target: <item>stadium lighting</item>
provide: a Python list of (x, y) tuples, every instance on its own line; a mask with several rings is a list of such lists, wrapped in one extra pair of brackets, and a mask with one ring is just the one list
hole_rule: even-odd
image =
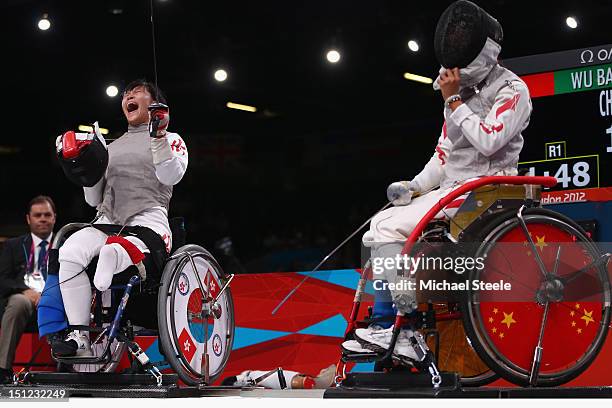
[[(79, 125), (78, 128), (79, 131), (84, 132), (92, 133), (94, 130), (92, 126), (86, 125)], [(105, 135), (109, 133), (109, 130), (105, 128), (99, 128), (101, 134)]]
[(45, 31), (49, 29), (51, 25), (50, 21), (48, 18), (48, 14), (45, 13), (38, 23), (38, 27), (41, 31)]
[(221, 82), (225, 81), (227, 79), (228, 75), (226, 71), (222, 69), (217, 69), (214, 74), (214, 77), (216, 81)]
[(419, 50), (419, 44), (414, 40), (410, 40), (408, 43), (408, 47), (411, 51), (416, 52)]
[(341, 57), (340, 53), (336, 50), (332, 49), (327, 52), (326, 57), (327, 61), (334, 64), (338, 62), (341, 58)]
[(578, 24), (577, 20), (573, 17), (571, 16), (566, 18), (566, 22), (567, 26), (573, 29), (577, 28)]
[(110, 97), (114, 97), (118, 95), (118, 89), (115, 85), (111, 85), (106, 88), (106, 94)]
[(244, 111), (251, 112), (253, 113), (257, 111), (256, 107), (237, 103), (231, 102), (227, 102), (226, 106), (231, 109), (241, 110)]
[(408, 80), (414, 81), (426, 84), (431, 84), (434, 82), (431, 78), (414, 74), (406, 72), (405, 74), (404, 72), (404, 78)]

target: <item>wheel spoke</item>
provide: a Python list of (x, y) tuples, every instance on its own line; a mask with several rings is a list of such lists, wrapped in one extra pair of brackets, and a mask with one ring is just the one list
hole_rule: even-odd
[(209, 382), (209, 374), (208, 345), (208, 321), (210, 314), (209, 307), (210, 309), (210, 301), (211, 297), (210, 288), (210, 273), (206, 272), (206, 299), (203, 292), (202, 300), (201, 311), (204, 332), (203, 347), (203, 353), (201, 363), (201, 372), (204, 376), (204, 381), (207, 385)]
[(561, 250), (562, 247), (561, 242), (558, 247), (554, 265), (552, 273), (553, 276), (557, 276), (558, 268), (560, 260)]
[(536, 386), (539, 374), (541, 364), (543, 349), (542, 345), (544, 334), (545, 326), (547, 321), (550, 304), (550, 302), (546, 301), (541, 325), (538, 340), (537, 346), (535, 348), (534, 353), (529, 380), (530, 385)]
[(519, 210), (517, 214), (517, 218), (519, 219), (519, 223), (525, 235), (527, 240), (531, 247), (535, 257), (537, 263), (539, 267), (543, 277), (545, 278), (547, 274), (546, 268), (536, 247), (532, 239), (526, 224), (522, 215), (522, 211), (526, 208), (523, 205)]
[(596, 266), (600, 266), (601, 264), (605, 264), (610, 257), (610, 253), (606, 253), (586, 266), (570, 274), (562, 279), (564, 284), (570, 283), (584, 273), (590, 269)]
[[(517, 284), (523, 288), (530, 292), (533, 291), (534, 293), (537, 289), (526, 283), (522, 281), (517, 279), (517, 277), (510, 274), (504, 272), (498, 267), (493, 264), (494, 265), (488, 264), (487, 263), (486, 267), (491, 269), (503, 277), (506, 277), (510, 281)], [(509, 261), (508, 263), (510, 265), (511, 265)]]

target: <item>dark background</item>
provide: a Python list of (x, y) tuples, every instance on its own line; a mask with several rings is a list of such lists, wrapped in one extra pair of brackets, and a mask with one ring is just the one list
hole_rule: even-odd
[[(154, 0), (159, 83), (171, 106), (170, 130), (181, 134), (188, 146), (190, 159), (187, 175), (175, 189), (170, 214), (186, 216), (189, 241), (213, 249), (219, 238), (232, 237), (236, 254), (249, 272), (308, 269), (384, 203), (389, 182), (411, 179), (430, 158), (442, 124), (442, 99), (430, 86), (402, 79), (404, 71), (434, 77), (439, 69), (433, 54), (433, 34), (438, 16), (451, 1), (282, 1), (246, 2)], [(95, 212), (85, 204), (81, 190), (66, 180), (54, 157), (54, 139), (60, 133), (97, 120), (112, 131), (108, 138), (120, 136), (126, 127), (118, 98), (108, 98), (104, 91), (110, 83), (121, 88), (134, 78), (154, 79), (149, 0), (77, 1), (4, 0), (0, 2), (2, 45), (2, 131), (0, 142), (0, 237), (13, 236), (25, 231), (24, 209), (29, 199), (38, 194), (52, 195), (58, 207), (58, 224), (90, 220)], [(612, 14), (611, 1), (517, 1), (496, 0), (478, 2), (502, 23), (505, 35), (501, 59), (610, 43), (609, 19)], [(325, 267), (355, 267), (359, 259), (358, 237)], [(228, 100), (257, 106), (255, 114), (226, 109)], [(531, 123), (546, 123), (557, 119), (536, 105)], [(541, 143), (532, 149), (528, 141), (522, 160), (544, 158)], [(333, 46), (343, 54), (340, 63), (333, 65), (324, 60), (326, 51)], [(49, 13), (52, 29), (42, 32), (35, 26), (43, 13)], [(212, 76), (218, 66), (229, 72), (228, 81), (218, 84)], [(580, 26), (573, 31), (564, 24), (568, 14), (577, 17)], [(419, 41), (420, 51), (413, 54), (406, 45), (411, 38)]]

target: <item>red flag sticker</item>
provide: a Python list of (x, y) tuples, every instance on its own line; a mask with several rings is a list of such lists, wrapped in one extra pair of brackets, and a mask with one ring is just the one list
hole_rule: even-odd
[(187, 330), (184, 327), (178, 339), (178, 345), (179, 349), (182, 353), (190, 364), (193, 357), (196, 352), (196, 348), (195, 344)]
[(213, 298), (217, 298), (216, 297), (220, 291), (220, 287), (219, 284), (215, 278), (214, 274), (213, 274), (209, 271), (207, 274), (205, 282), (203, 282), (204, 286), (208, 284), (210, 290), (210, 294)]

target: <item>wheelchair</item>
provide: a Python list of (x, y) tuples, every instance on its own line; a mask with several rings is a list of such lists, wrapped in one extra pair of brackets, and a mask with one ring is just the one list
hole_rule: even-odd
[[(557, 386), (569, 381), (585, 371), (595, 358), (605, 342), (611, 318), (611, 288), (607, 265), (611, 254), (603, 252), (579, 225), (563, 215), (540, 207), (541, 186), (552, 187), (557, 183), (554, 177), (516, 176), (490, 176), (467, 182), (434, 205), (407, 239), (402, 253), (414, 257), (430, 254), (455, 257), (468, 256), (482, 260), (481, 267), (470, 267), (462, 274), (422, 268), (416, 271), (417, 280), (442, 279), (466, 284), (465, 290), (440, 295), (417, 288), (418, 311), (410, 316), (396, 315), (392, 341), (388, 351), (377, 355), (343, 351), (336, 369), (336, 385), (341, 386), (346, 377), (347, 362), (375, 362), (387, 372), (400, 365), (410, 365), (414, 371), (430, 374), (433, 388), (439, 388), (441, 381), (441, 371), (457, 371), (462, 386), (478, 386), (487, 384), (500, 377), (520, 386)], [(345, 340), (351, 340), (354, 329), (367, 326), (373, 319), (357, 320), (362, 298), (372, 267), (367, 264), (362, 271), (345, 336)], [(420, 329), (411, 340), (418, 360), (400, 361), (392, 354), (402, 325)], [(454, 200), (467, 193), (467, 197), (451, 219), (435, 220), (436, 215)], [(509, 291), (492, 291), (482, 284), (497, 282), (504, 278), (513, 288)]]
[[(103, 293), (95, 289), (92, 301), (92, 317), (90, 326), (70, 326), (65, 330), (80, 330), (89, 332), (93, 357), (61, 357), (52, 353), (52, 357), (62, 368), (81, 373), (111, 373), (116, 371), (120, 361), (126, 352), (131, 363), (131, 372), (148, 372), (156, 379), (158, 387), (162, 385), (162, 375), (160, 368), (169, 365), (186, 385), (209, 385), (220, 376), (228, 361), (234, 338), (234, 308), (230, 286), (234, 275), (226, 275), (214, 257), (200, 245), (184, 244), (184, 230), (182, 218), (170, 219), (175, 250), (154, 261), (152, 254), (147, 254), (144, 263), (146, 267), (146, 279), (142, 279), (134, 265), (114, 276), (112, 286)], [(165, 361), (152, 362), (135, 340), (139, 330), (128, 317), (129, 300), (138, 298), (146, 321), (157, 321), (159, 350)], [(72, 223), (60, 228), (53, 241), (52, 250), (57, 250), (71, 234), (92, 224)], [(96, 257), (86, 269), (91, 278), (97, 261)]]

